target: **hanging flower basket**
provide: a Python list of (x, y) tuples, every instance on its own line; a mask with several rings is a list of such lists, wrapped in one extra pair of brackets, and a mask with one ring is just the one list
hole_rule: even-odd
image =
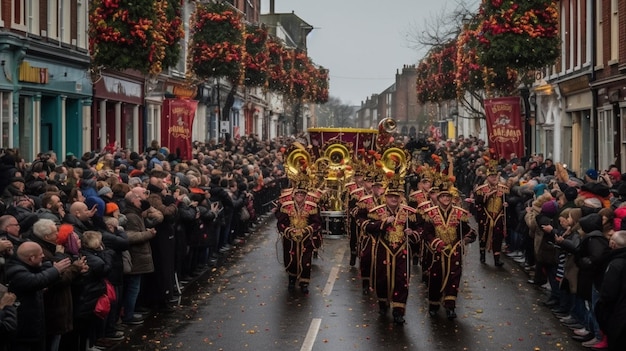
[(310, 84), (310, 72), (309, 70), (312, 65), (308, 56), (304, 51), (296, 50), (294, 58), (294, 67), (292, 79), (293, 85), (293, 93), (295, 97), (300, 99), (304, 97)]
[(221, 4), (198, 4), (192, 18), (191, 29), (190, 60), (190, 67), (192, 72), (202, 79), (225, 77), (235, 84), (239, 84), (243, 72), (242, 63), (244, 54), (243, 31), (243, 26), (240, 15), (233, 10), (229, 5)]
[(437, 102), (454, 99), (456, 95), (455, 77), (456, 71), (455, 65), (456, 61), (456, 42), (452, 41), (448, 43), (432, 49), (424, 60), (421, 61), (417, 68), (417, 78), (416, 87), (419, 102), (423, 104), (427, 102)]
[(559, 55), (560, 40), (558, 34), (558, 11), (556, 3), (550, 0), (537, 0), (515, 1), (492, 0), (483, 1), (480, 10), (480, 16), (484, 19), (479, 29), (479, 42), (482, 50), (478, 53), (480, 63), (486, 66), (505, 65), (510, 68), (527, 70), (540, 69), (555, 62)]
[(245, 40), (245, 45), (246, 53), (244, 61), (245, 69), (245, 77), (244, 84), (247, 86), (257, 86), (261, 87), (266, 86), (268, 78), (268, 64), (269, 56), (267, 42), (268, 34), (267, 29), (263, 26), (252, 26), (250, 25), (246, 27)]
[(166, 43), (163, 61), (163, 67), (175, 67), (179, 62), (181, 55), (181, 48), (180, 41), (184, 36), (185, 34), (181, 17), (182, 6), (180, 0), (167, 0), (165, 1), (157, 1), (157, 13), (159, 16), (159, 21), (160, 25), (158, 27), (161, 31)]
[(329, 92), (329, 81), (328, 70), (320, 66), (316, 71), (314, 79), (314, 83), (312, 85), (314, 88), (313, 93), (311, 99), (314, 103), (322, 104), (328, 102)]
[(136, 69), (143, 73), (156, 74), (161, 72), (167, 41), (160, 31), (161, 24), (157, 14), (163, 9), (153, 0), (95, 0), (91, 2), (89, 13), (89, 46), (92, 64), (97, 67), (104, 67), (117, 70)]

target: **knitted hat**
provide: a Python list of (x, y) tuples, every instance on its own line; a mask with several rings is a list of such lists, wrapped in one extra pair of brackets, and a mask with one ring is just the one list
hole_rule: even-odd
[(105, 186), (98, 191), (98, 195), (101, 196), (103, 196), (109, 193), (112, 193), (111, 187)]
[(567, 187), (564, 191), (564, 195), (567, 201), (574, 201), (578, 195), (578, 190), (574, 187)]
[(58, 229), (57, 242), (57, 244), (62, 245), (66, 244), (67, 241), (69, 236), (73, 233), (74, 229), (73, 225), (69, 224), (61, 224)]
[(556, 201), (552, 200), (550, 200), (542, 205), (541, 209), (541, 213), (546, 215), (549, 216), (553, 216), (557, 214), (558, 208)]
[(83, 171), (82, 178), (85, 179), (90, 179), (95, 177), (95, 173), (89, 169), (84, 169)]
[(598, 176), (598, 172), (594, 169), (588, 169), (585, 174), (590, 178), (594, 180), (597, 180)]
[(119, 211), (119, 208), (117, 204), (113, 202), (110, 202), (105, 205), (105, 215), (112, 215), (115, 211)]
[(539, 197), (540, 196), (543, 194), (547, 186), (543, 183), (540, 183), (536, 185), (533, 190), (535, 194), (535, 196)]

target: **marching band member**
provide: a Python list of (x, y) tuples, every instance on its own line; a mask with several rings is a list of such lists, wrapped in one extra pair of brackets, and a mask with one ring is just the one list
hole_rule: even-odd
[(478, 187), (474, 190), (474, 197), (476, 208), (476, 214), (479, 230), (480, 263), (486, 263), (486, 252), (493, 252), (495, 266), (500, 267), (504, 264), (500, 259), (501, 249), (506, 228), (505, 225), (505, 209), (508, 205), (505, 200), (505, 195), (510, 193), (508, 186), (501, 182), (499, 174), (496, 168), (496, 163), (492, 160), (488, 169), (486, 182)]
[[(409, 194), (408, 205), (417, 209), (421, 214), (424, 209), (432, 206), (431, 193), (433, 190), (432, 186), (434, 178), (434, 170), (427, 164), (421, 165), (416, 169), (416, 173), (419, 180), (417, 184), (417, 190), (413, 191)], [(411, 254), (413, 265), (421, 264), (422, 270), (422, 281), (427, 284), (428, 278), (427, 279), (428, 272), (427, 267), (431, 260), (429, 253), (424, 246), (423, 240), (419, 242), (411, 244)]]
[(422, 235), (424, 246), (428, 249), (430, 261), (428, 267), (428, 284), (429, 315), (435, 316), (440, 307), (442, 299), (448, 320), (456, 318), (455, 306), (462, 272), (462, 258), (465, 244), (475, 241), (476, 235), (468, 223), (470, 212), (452, 204), (452, 182), (443, 183), (437, 194), (438, 203), (424, 209), (424, 218), (432, 224), (429, 230), (425, 230)]
[(344, 205), (346, 209), (347, 219), (346, 227), (348, 230), (350, 254), (350, 266), (355, 266), (358, 253), (357, 245), (358, 239), (358, 227), (356, 221), (356, 213), (358, 208), (356, 205), (362, 195), (357, 195), (356, 189), (363, 189), (364, 175), (362, 170), (358, 163), (354, 166), (354, 172), (352, 180), (344, 185)]
[(306, 201), (309, 183), (308, 177), (304, 173), (292, 178), (292, 199), (284, 202), (276, 212), (278, 230), (282, 240), (284, 265), (289, 277), (288, 288), (290, 292), (295, 290), (296, 283), (299, 282), (302, 293), (308, 294), (311, 275), (311, 266), (313, 251), (321, 244), (321, 218), (316, 202)]
[(377, 239), (375, 247), (375, 288), (379, 303), (379, 313), (384, 316), (391, 305), (394, 322), (399, 325), (405, 324), (404, 317), (409, 285), (408, 246), (409, 242), (419, 240), (420, 232), (425, 224), (424, 220), (415, 209), (403, 204), (404, 199), (404, 178), (394, 174), (393, 178), (389, 180), (385, 194), (385, 203), (370, 210), (368, 220), (365, 224), (366, 231), (373, 237)]
[(370, 210), (384, 203), (383, 193), (386, 191), (383, 183), (384, 176), (381, 169), (371, 164), (366, 173), (363, 183), (364, 187), (354, 190), (351, 194), (352, 197), (357, 199), (355, 216), (358, 228), (360, 228), (358, 241), (359, 261), (359, 266), (362, 282), (362, 291), (364, 295), (368, 295), (373, 288), (372, 279), (374, 264), (374, 249), (376, 242), (376, 238), (368, 234), (363, 226), (367, 222)]

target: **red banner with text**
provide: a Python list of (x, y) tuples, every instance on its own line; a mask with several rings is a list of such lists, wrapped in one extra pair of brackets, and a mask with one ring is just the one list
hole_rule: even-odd
[(489, 99), (484, 99), (484, 106), (486, 117), (489, 146), (494, 149), (499, 159), (504, 159), (509, 160), (513, 157), (522, 157), (524, 154), (524, 139), (521, 112), (520, 97), (513, 96)]
[(198, 103), (196, 100), (176, 99), (165, 99), (163, 103), (163, 109), (161, 125), (161, 144), (169, 149), (170, 153), (178, 154), (182, 160), (190, 160), (192, 157), (192, 127)]

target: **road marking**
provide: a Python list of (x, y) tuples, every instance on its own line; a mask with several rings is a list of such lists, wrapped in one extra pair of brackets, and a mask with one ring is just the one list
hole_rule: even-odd
[(312, 349), (320, 327), (322, 319), (320, 318), (314, 318), (311, 323), (309, 329), (305, 338), (302, 346), (300, 350), (303, 351), (311, 351)]
[(339, 269), (338, 267), (333, 267), (330, 272), (329, 277), (324, 288), (323, 293), (322, 291), (323, 296), (329, 296), (331, 293), (334, 286), (335, 281), (337, 280)]

